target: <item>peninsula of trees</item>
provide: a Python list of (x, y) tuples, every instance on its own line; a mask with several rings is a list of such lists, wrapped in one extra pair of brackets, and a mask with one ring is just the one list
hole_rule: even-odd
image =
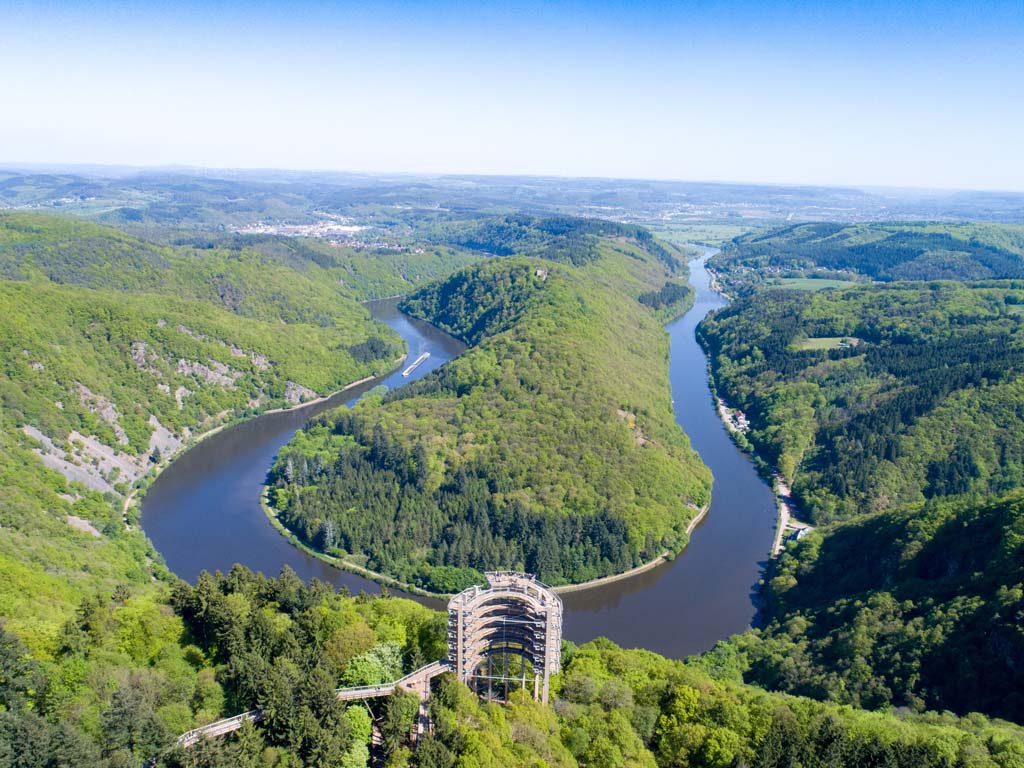
[[(659, 244), (648, 253), (646, 238), (615, 240), (594, 236), (588, 223), (580, 226), (580, 242), (562, 252), (565, 262), (511, 257), (493, 259), (412, 294), (402, 307), (466, 341), (472, 347), (458, 359), (421, 380), (391, 394), (319, 417), (282, 450), (271, 474), (271, 499), (281, 521), (310, 545), (435, 592), (452, 592), (479, 581), (484, 569), (520, 567), (555, 585), (615, 574), (686, 546), (686, 527), (709, 500), (710, 477), (674, 420), (666, 378), (667, 338), (656, 315), (636, 298), (661, 290), (670, 276), (665, 263), (671, 252)], [(666, 297), (679, 310), (690, 293)]]

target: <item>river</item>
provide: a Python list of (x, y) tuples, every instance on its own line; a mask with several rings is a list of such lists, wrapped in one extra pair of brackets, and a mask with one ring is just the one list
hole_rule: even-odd
[[(351, 404), (380, 383), (392, 388), (414, 381), (462, 353), (466, 346), (431, 325), (404, 315), (397, 308), (397, 298), (368, 303), (372, 315), (398, 332), (408, 344), (407, 362), (388, 375), (350, 389), (320, 403), (264, 415), (215, 433), (176, 459), (156, 480), (142, 501), (142, 527), (173, 573), (193, 582), (202, 570), (227, 572), (235, 562), (274, 576), (287, 564), (305, 581), (314, 577), (354, 591), (380, 592), (377, 583), (337, 569), (291, 545), (267, 520), (260, 503), (260, 492), (278, 450), (315, 414), (344, 403)], [(405, 378), (400, 371), (426, 351), (431, 356)]]
[[(718, 640), (748, 628), (756, 614), (753, 591), (770, 551), (776, 514), (773, 493), (755, 471), (748, 456), (735, 447), (717, 415), (707, 381), (705, 357), (695, 338), (695, 327), (709, 311), (725, 305), (725, 300), (712, 290), (704, 262), (714, 251), (706, 250), (702, 257), (690, 263), (691, 282), (696, 290), (694, 308), (667, 327), (670, 338), (670, 380), (677, 420), (715, 477), (710, 513), (692, 534), (690, 545), (678, 558), (632, 578), (564, 596), (564, 637), (579, 643), (604, 635), (624, 647), (643, 647), (671, 657), (682, 657), (708, 649)], [(173, 572), (193, 582), (202, 569), (227, 571), (235, 561), (272, 575), (288, 564), (304, 579), (315, 577), (354, 591), (380, 592), (376, 583), (334, 568), (290, 545), (270, 524), (260, 507), (259, 493), (277, 451), (311, 415), (344, 402), (350, 403), (382, 381), (376, 380), (315, 405), (260, 417), (212, 435), (169, 465), (142, 500), (142, 526)], [(428, 351), (432, 356), (405, 379), (398, 371), (382, 379), (391, 388), (421, 377), (461, 353), (463, 345), (429, 325), (398, 313), (395, 299), (368, 304), (373, 315), (399, 332), (409, 345), (409, 361)], [(433, 607), (442, 607), (439, 601), (415, 598)]]

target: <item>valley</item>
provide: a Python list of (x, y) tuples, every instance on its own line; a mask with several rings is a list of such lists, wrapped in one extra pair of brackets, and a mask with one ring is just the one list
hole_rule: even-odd
[[(831, 751), (842, 764), (1018, 766), (1024, 757), (1018, 700), (1020, 520), (1013, 425), (1017, 312), (1012, 245), (1000, 250), (1004, 272), (992, 272), (994, 241), (960, 257), (960, 281), (907, 282), (865, 272), (824, 286), (744, 284), (731, 305), (714, 292), (707, 264), (731, 280), (731, 254), (752, 236), (706, 224), (731, 238), (720, 254), (658, 239), (632, 221), (583, 221), (558, 214), (413, 210), (386, 225), (399, 250), (255, 229), (242, 236), (180, 218), (171, 226), (136, 221), (123, 231), (74, 218), (23, 212), (0, 215), (5, 337), (0, 474), (9, 498), (0, 520), (0, 758), (42, 748), (59, 764), (130, 764), (158, 756), (164, 765), (364, 765), (370, 758), (396, 765), (789, 765)], [(362, 709), (336, 700), (335, 687), (383, 684), (440, 656), (446, 627), (434, 596), (402, 594), (402, 585), (441, 595), (478, 582), (486, 569), (532, 570), (565, 590), (563, 671), (552, 680), (552, 704), (482, 702), (443, 674), (434, 684), (429, 716), (435, 730), (413, 753), (406, 742), (413, 710), (399, 693)], [(818, 528), (769, 562), (776, 511), (773, 492), (718, 419), (713, 392), (749, 419), (745, 437), (781, 472)], [(175, 735), (256, 706), (265, 716), (226, 737), (175, 749)], [(389, 587), (331, 566), (331, 558), (376, 572)], [(380, 226), (380, 210), (362, 210), (352, 226)], [(264, 486), (283, 534), (268, 521), (260, 502)], [(978, 281), (971, 258), (992, 274)]]

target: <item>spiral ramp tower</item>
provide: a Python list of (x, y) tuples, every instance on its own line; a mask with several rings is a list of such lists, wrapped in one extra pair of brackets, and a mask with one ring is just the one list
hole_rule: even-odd
[(562, 623), (562, 602), (556, 594), (532, 575), (514, 572), (490, 572), (486, 574), (488, 587), (474, 586), (456, 595), (449, 603), (449, 664), (461, 681), (482, 696), (506, 700), (514, 690), (532, 690), (533, 698), (548, 703), (550, 676), (560, 672)]

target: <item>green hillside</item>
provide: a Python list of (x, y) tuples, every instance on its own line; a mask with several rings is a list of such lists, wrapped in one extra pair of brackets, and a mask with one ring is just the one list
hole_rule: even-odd
[(771, 688), (874, 709), (891, 706), (959, 712), (978, 711), (1020, 722), (1024, 717), (1024, 492), (1017, 491), (1007, 496), (931, 502), (865, 517), (807, 536), (783, 555), (767, 587), (769, 624), (762, 631), (734, 638), (729, 644), (742, 657), (745, 679)]
[[(661, 324), (693, 301), (677, 270), (684, 254), (629, 227), (555, 218), (487, 217), (445, 224), (460, 233), (422, 253), (353, 251), (295, 239), (160, 245), (92, 224), (36, 215), (2, 214), (0, 223), (0, 678), (0, 768), (169, 766), (271, 768), (367, 766), (371, 750), (391, 768), (571, 766), (1023, 768), (1024, 730), (994, 717), (1023, 721), (1024, 492), (984, 496), (1023, 485), (1017, 388), (1021, 285), (918, 284), (815, 294), (773, 292), (739, 302), (704, 325), (718, 390), (744, 404), (756, 426), (750, 437), (794, 479), (802, 499), (826, 525), (784, 553), (766, 590), (766, 626), (685, 663), (598, 640), (578, 648), (567, 642), (549, 708), (523, 699), (503, 705), (481, 701), (448, 675), (437, 682), (430, 706), (434, 730), (414, 754), (407, 743), (416, 707), (405, 696), (348, 706), (336, 700), (334, 687), (385, 682), (445, 653), (446, 616), (405, 600), (350, 595), (286, 571), (272, 579), (238, 566), (189, 585), (168, 574), (121, 496), (133, 480), (189, 434), (246, 414), (326, 392), (392, 364), (401, 346), (353, 300), (411, 287), (458, 266), (462, 271), (415, 292), (404, 306), (469, 342), (466, 354), (415, 384), (315, 419), (282, 453), (271, 478), (281, 517), (312, 545), (442, 592), (466, 585), (487, 567), (529, 568), (555, 584), (614, 573), (686, 543), (685, 527), (709, 497), (710, 477), (674, 421), (666, 378), (667, 342)], [(263, 722), (186, 752), (172, 746), (177, 733), (255, 707), (265, 711)], [(481, 258), (506, 248), (529, 257)]]
[(317, 267), (300, 271), (255, 251), (201, 250), (158, 246), (101, 226), (70, 219), (34, 214), (0, 214), (0, 398), (4, 428), (15, 429), (22, 443), (41, 452), (50, 466), (98, 491), (122, 491), (149, 467), (149, 459), (171, 452), (196, 431), (273, 406), (294, 403), (337, 390), (352, 381), (389, 369), (402, 352), (400, 340), (388, 328), (373, 322), (365, 308), (341, 294), (335, 280)]
[(13, 280), (45, 280), (60, 284), (122, 291), (152, 293), (207, 302), (246, 318), (331, 327), (344, 333), (365, 335), (367, 314), (352, 298), (363, 299), (365, 295), (348, 296), (331, 272), (308, 258), (299, 258), (287, 250), (224, 247), (209, 243), (213, 247), (165, 246), (134, 238), (117, 230), (71, 218), (33, 214), (4, 213), (0, 215), (0, 277)]
[[(429, 705), (434, 728), (413, 754), (407, 742), (416, 711), (415, 700), (402, 693), (366, 704), (338, 702), (334, 686), (383, 683), (444, 652), (447, 617), (406, 600), (347, 596), (317, 582), (305, 585), (289, 571), (270, 579), (236, 566), (228, 575), (202, 575), (194, 587), (183, 583), (145, 596), (122, 590), (89, 596), (63, 628), (60, 648), (43, 663), (26, 657), (18, 639), (0, 628), (0, 764), (22, 768), (137, 765), (154, 758), (160, 765), (217, 768), (224, 766), (366, 766), (370, 753), (372, 716), (380, 733), (379, 758), (392, 768), (454, 766), (507, 768), (584, 765), (593, 768), (624, 766), (723, 768), (742, 765), (919, 768), (1017, 768), (1024, 763), (1024, 730), (978, 715), (870, 713), (835, 704), (778, 694), (711, 676), (698, 668), (642, 650), (624, 650), (605, 640), (564, 648), (562, 673), (553, 679), (552, 704), (546, 707), (514, 694), (509, 705), (483, 702), (448, 675), (437, 680)], [(206, 740), (188, 751), (172, 747), (174, 737), (190, 725), (256, 707), (263, 709), (263, 720), (228, 737)]]
[(427, 231), (441, 242), (498, 256), (526, 255), (580, 266), (600, 258), (602, 251), (602, 241), (607, 246), (607, 239), (635, 242), (650, 256), (662, 262), (665, 267), (673, 272), (683, 266), (680, 249), (653, 237), (649, 231), (641, 227), (597, 219), (562, 216), (535, 216), (517, 214), (501, 216), (461, 219), (437, 224)]
[[(432, 244), (420, 241), (418, 230), (400, 236), (369, 233), (368, 238), (379, 243), (356, 247), (342, 241), (308, 237), (200, 233), (173, 237), (173, 243), (209, 250), (217, 249), (235, 252), (254, 252), (299, 272), (329, 278), (345, 296), (362, 301), (405, 294), (429, 281), (443, 277), (487, 257), (482, 253), (454, 247), (442, 243)], [(167, 238), (167, 233), (156, 229), (154, 234)]]
[(748, 416), (752, 427), (744, 438), (789, 481), (804, 516), (825, 527), (790, 547), (775, 565), (766, 589), (766, 628), (731, 640), (705, 661), (741, 670), (745, 680), (776, 689), (874, 709), (891, 706), (988, 714), (1023, 721), (1024, 615), (1024, 553), (1022, 531), (1024, 352), (1020, 307), (1024, 293), (1018, 280), (967, 284), (947, 282), (878, 284), (810, 294), (784, 290), (758, 290), (705, 320), (698, 332), (710, 355), (717, 393)]
[(743, 290), (755, 285), (772, 283), (781, 278), (835, 278), (849, 280), (974, 280), (1024, 277), (1024, 226), (984, 223), (960, 224), (900, 223), (888, 224), (860, 224), (814, 223), (794, 225), (741, 235), (730, 242), (711, 262), (729, 290)]
[(62, 625), (89, 591), (149, 583), (157, 558), (138, 531), (134, 508), (122, 519), (122, 496), (160, 460), (172, 454), (198, 432), (271, 407), (286, 405), (337, 390), (354, 380), (392, 368), (403, 349), (391, 330), (370, 320), (367, 310), (340, 293), (330, 276), (299, 271), (254, 252), (237, 253), (158, 246), (97, 225), (40, 214), (4, 214), (0, 216), (0, 430), (6, 494), (0, 539), (0, 616), (43, 658), (53, 653)]
[(472, 349), (433, 374), (394, 393), (318, 419), (281, 452), (272, 474), (273, 500), (282, 521), (309, 544), (435, 591), (448, 592), (478, 580), (481, 569), (523, 567), (552, 583), (576, 582), (624, 571), (668, 551), (676, 553), (687, 543), (686, 527), (709, 497), (709, 476), (674, 421), (666, 378), (667, 339), (658, 319), (634, 298), (667, 280), (663, 264), (638, 245), (605, 240), (596, 259), (583, 266), (517, 258), (491, 260), (413, 294), (402, 306), (467, 341)]
[(996, 282), (971, 286), (950, 282), (875, 286), (813, 293), (773, 290), (747, 296), (702, 322), (700, 335), (710, 355), (714, 382), (723, 399), (746, 412), (752, 426), (747, 438), (789, 481), (807, 515), (819, 523), (920, 500), (969, 492), (999, 492), (1024, 485), (1024, 449), (1021, 404), (1024, 400), (1024, 319), (1018, 310), (1024, 299), (1024, 283)]

